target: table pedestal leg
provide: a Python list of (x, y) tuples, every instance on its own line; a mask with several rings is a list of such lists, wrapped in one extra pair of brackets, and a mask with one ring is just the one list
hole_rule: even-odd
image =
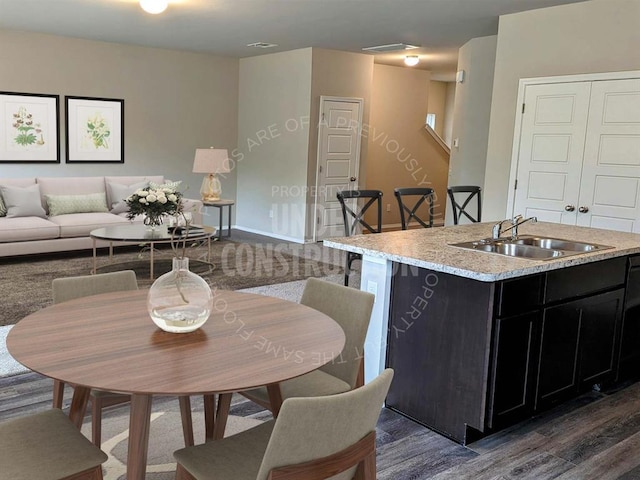
[(267, 386), (268, 395), (272, 413), (274, 418), (278, 418), (277, 417), (283, 401), (279, 382), (275, 384), (271, 384)]
[(90, 394), (90, 388), (82, 386), (75, 386), (69, 413), (69, 417), (72, 423), (79, 429), (81, 428)]
[(127, 465), (127, 473), (126, 478), (129, 480), (144, 480), (146, 472), (151, 409), (152, 401), (152, 397), (148, 395), (133, 394), (131, 398), (131, 403)]
[(97, 251), (96, 240), (97, 239), (93, 238), (93, 268), (91, 272), (91, 274), (96, 274), (97, 264)]

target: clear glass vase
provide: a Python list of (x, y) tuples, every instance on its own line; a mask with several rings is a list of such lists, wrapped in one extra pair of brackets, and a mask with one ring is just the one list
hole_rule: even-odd
[(171, 271), (160, 276), (152, 285), (149, 291), (147, 299), (148, 312), (156, 325), (165, 331), (175, 333), (188, 333), (201, 327), (208, 320), (213, 304), (213, 297), (211, 289), (205, 280), (189, 270), (189, 262), (187, 257), (174, 257), (173, 262), (173, 267)]

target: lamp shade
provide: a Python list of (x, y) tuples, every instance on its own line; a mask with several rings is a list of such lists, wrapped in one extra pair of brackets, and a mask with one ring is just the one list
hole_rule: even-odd
[(209, 148), (207, 149), (196, 149), (193, 167), (193, 173), (202, 173), (211, 174), (228, 173), (230, 172), (228, 155), (227, 149), (219, 149)]

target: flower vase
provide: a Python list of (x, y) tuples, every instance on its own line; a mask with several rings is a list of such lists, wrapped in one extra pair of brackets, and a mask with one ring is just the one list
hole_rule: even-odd
[(159, 215), (154, 215), (147, 213), (143, 220), (144, 225), (148, 227), (151, 232), (155, 232), (163, 223), (163, 219), (161, 214)]
[(188, 333), (201, 327), (209, 318), (213, 305), (213, 297), (211, 289), (205, 280), (189, 270), (189, 262), (187, 257), (174, 257), (173, 261), (172, 270), (159, 277), (152, 285), (149, 291), (147, 299), (148, 312), (154, 323), (164, 331), (175, 333)]

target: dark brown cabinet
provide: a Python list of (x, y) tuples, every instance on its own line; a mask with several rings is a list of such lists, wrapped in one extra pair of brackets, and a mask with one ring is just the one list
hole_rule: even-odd
[[(627, 276), (627, 259), (622, 257), (499, 282), (483, 282), (422, 269), (416, 278), (396, 274), (393, 280), (387, 365), (397, 370), (387, 401), (388, 406), (462, 443), (489, 431), (503, 428), (590, 388), (595, 384), (614, 381), (619, 360), (627, 362), (633, 353), (640, 351), (640, 344), (620, 350), (620, 338), (629, 343), (640, 334), (640, 324), (628, 320), (626, 336), (620, 334)], [(407, 306), (414, 302), (427, 276), (439, 279), (416, 327), (400, 336), (393, 334), (406, 324)], [(640, 308), (640, 294), (635, 307)]]

